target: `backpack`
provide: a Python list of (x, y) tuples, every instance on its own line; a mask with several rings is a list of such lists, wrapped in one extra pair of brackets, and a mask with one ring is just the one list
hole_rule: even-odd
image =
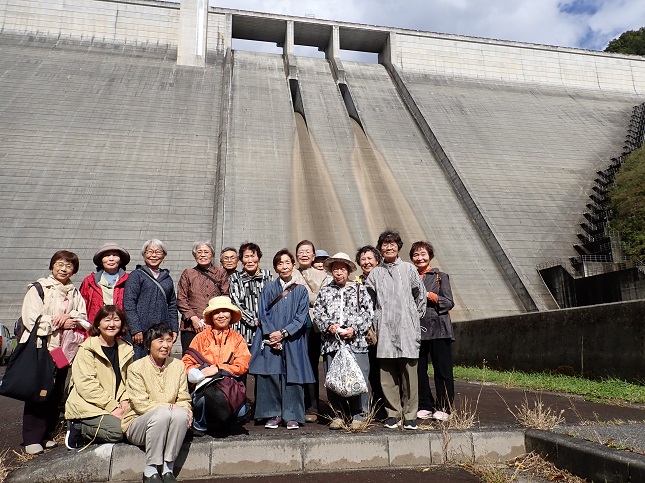
[[(17, 339), (20, 340), (25, 330), (25, 327), (21, 316), (15, 322), (13, 332)], [(42, 285), (38, 282), (34, 282), (31, 286), (35, 287), (42, 301), (44, 302), (44, 291)]]

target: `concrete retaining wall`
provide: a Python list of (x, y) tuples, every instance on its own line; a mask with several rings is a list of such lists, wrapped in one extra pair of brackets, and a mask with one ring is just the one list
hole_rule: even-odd
[(521, 315), (455, 323), (455, 343), (453, 349), (454, 363), (479, 366), (486, 359), (488, 367), (532, 371), (552, 370), (564, 366), (570, 367), (577, 373), (641, 381), (645, 379), (645, 323), (645, 300), (640, 300), (578, 308), (525, 314)]

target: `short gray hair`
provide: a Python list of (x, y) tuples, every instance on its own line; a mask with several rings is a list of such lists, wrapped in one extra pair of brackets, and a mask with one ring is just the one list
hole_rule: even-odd
[(207, 246), (210, 250), (213, 257), (215, 256), (215, 250), (213, 245), (211, 241), (209, 240), (199, 240), (201, 241), (197, 241), (193, 244), (192, 253), (193, 257), (196, 257), (197, 252), (196, 254), (198, 248), (203, 245)]
[(151, 246), (155, 246), (159, 248), (163, 251), (164, 257), (167, 255), (167, 250), (163, 242), (158, 239), (149, 239), (143, 244), (141, 252), (141, 255), (145, 257), (145, 253), (147, 249)]

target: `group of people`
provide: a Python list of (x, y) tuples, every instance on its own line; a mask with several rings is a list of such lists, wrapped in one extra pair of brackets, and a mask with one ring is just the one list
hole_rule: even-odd
[[(431, 265), (435, 250), (426, 240), (413, 243), (409, 254), (413, 264), (401, 260), (399, 253), (403, 244), (398, 232), (384, 231), (375, 246), (360, 247), (353, 260), (343, 252), (330, 256), (305, 239), (292, 251), (280, 249), (272, 259), (275, 275), (259, 266), (263, 253), (255, 243), (243, 243), (238, 250), (228, 246), (220, 251), (220, 267), (215, 264), (215, 249), (209, 241), (196, 241), (192, 252), (197, 265), (183, 271), (176, 288), (168, 270), (160, 268), (168, 252), (161, 240), (147, 240), (142, 247), (143, 264), (126, 273), (131, 254), (119, 244), (105, 243), (92, 258), (97, 270), (84, 278), (78, 291), (70, 280), (80, 267), (77, 255), (64, 249), (55, 253), (50, 262), (50, 275), (31, 284), (23, 303), (22, 316), (26, 330), (20, 341), (25, 341), (32, 330), (47, 338), (49, 350), (60, 347), (71, 365), (71, 376), (66, 387), (68, 367), (59, 368), (51, 395), (46, 402), (24, 403), (23, 442), (27, 453), (36, 454), (57, 444), (51, 438), (65, 394), (65, 417), (69, 423), (65, 442), (69, 448), (81, 448), (90, 443), (128, 441), (146, 448), (145, 481), (174, 482), (173, 465), (186, 433), (191, 427), (194, 435), (220, 430), (250, 413), (267, 428), (295, 429), (318, 418), (318, 375), (321, 356), (325, 374), (343, 344), (349, 347), (372, 391), (346, 399), (328, 390), (327, 399), (334, 412), (329, 429), (342, 428), (342, 414), (350, 414), (352, 426), (362, 426), (370, 409), (385, 408), (384, 427), (416, 429), (416, 418), (447, 420), (455, 398), (450, 347), (454, 338), (449, 312), (454, 305), (448, 276)], [(235, 398), (247, 383), (247, 373), (255, 377), (255, 405)], [(170, 357), (172, 345), (179, 336), (184, 354), (181, 360)], [(436, 398), (431, 394), (427, 363), (433, 363)], [(359, 266), (363, 273), (353, 277)]]

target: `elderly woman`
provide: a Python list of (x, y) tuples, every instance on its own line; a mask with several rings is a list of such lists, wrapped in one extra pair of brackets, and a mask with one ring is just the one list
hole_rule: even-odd
[[(185, 365), (189, 382), (198, 383), (208, 377), (218, 378), (228, 376), (240, 378), (247, 373), (251, 356), (244, 338), (229, 326), (241, 320), (241, 311), (225, 296), (220, 296), (211, 299), (202, 314), (207, 327), (194, 338), (187, 353), (182, 358)], [(194, 391), (192, 395), (195, 416), (193, 426), (193, 434), (200, 436), (207, 431), (217, 431), (225, 428), (234, 416), (242, 417), (245, 413), (246, 407), (245, 400), (234, 415), (229, 409), (227, 400), (221, 397), (221, 391), (212, 385), (208, 385), (205, 389)], [(207, 363), (201, 361), (206, 359)]]
[(232, 273), (229, 277), (230, 285), (230, 296), (232, 301), (242, 311), (242, 319), (232, 327), (242, 334), (250, 346), (258, 323), (258, 306), (261, 293), (266, 283), (274, 279), (270, 272), (259, 267), (259, 263), (262, 257), (262, 252), (256, 243), (243, 243), (239, 249), (239, 256), (243, 267), (242, 271)]
[(192, 419), (192, 413), (184, 366), (181, 361), (170, 357), (170, 353), (174, 342), (174, 330), (167, 324), (159, 324), (149, 329), (145, 336), (145, 342), (149, 355), (132, 363), (127, 372), (127, 390), (130, 400), (130, 409), (122, 421), (122, 429), (128, 441), (136, 445), (145, 447), (145, 466), (143, 474), (143, 483), (161, 482), (168, 483), (176, 482), (173, 472), (174, 462), (178, 455), (183, 441)]
[[(376, 295), (375, 313), (376, 329), (378, 334), (377, 355), (380, 365), (381, 386), (385, 397), (385, 406), (387, 417), (384, 426), (390, 429), (396, 429), (402, 425), (404, 429), (411, 430), (417, 429), (416, 421), (418, 408), (418, 387), (417, 370), (420, 342), (420, 318), (425, 312), (426, 304), (425, 289), (416, 269), (413, 265), (400, 259), (399, 252), (403, 245), (400, 235), (396, 232), (388, 230), (380, 234), (377, 245), (384, 258), (383, 264), (374, 268), (367, 279), (366, 286), (373, 289)], [(399, 418), (402, 413), (403, 421)]]
[[(340, 252), (325, 260), (325, 269), (333, 276), (333, 281), (320, 289), (313, 310), (315, 323), (322, 335), (321, 353), (323, 357), (323, 366), (326, 374), (341, 344), (348, 343), (367, 382), (369, 375), (369, 367), (368, 346), (364, 336), (372, 324), (373, 314), (372, 301), (365, 287), (359, 283), (348, 282), (350, 273), (356, 271), (356, 267), (347, 254)], [(328, 401), (335, 415), (329, 427), (333, 430), (341, 429), (342, 425), (341, 415), (345, 406), (349, 406), (352, 417), (352, 428), (359, 429), (364, 425), (365, 415), (369, 410), (369, 394), (365, 393), (349, 398), (344, 398), (327, 389)]]
[(132, 362), (134, 353), (131, 345), (120, 338), (127, 332), (127, 322), (123, 311), (116, 305), (105, 305), (99, 309), (89, 330), (90, 337), (82, 343), (72, 366), (69, 395), (65, 407), (65, 417), (68, 421), (68, 429), (65, 442), (68, 449), (80, 448), (88, 442), (105, 443), (114, 443), (122, 441), (121, 419), (129, 409), (129, 404), (126, 386), (127, 369)]
[(259, 312), (259, 326), (253, 341), (249, 373), (256, 375), (256, 402), (255, 415), (256, 419), (268, 419), (265, 428), (276, 429), (285, 421), (287, 429), (298, 429), (305, 421), (304, 384), (313, 383), (315, 378), (308, 359), (308, 351), (305, 333), (309, 304), (308, 292), (305, 287), (296, 283), (293, 276), (295, 258), (286, 248), (277, 252), (273, 259), (273, 266), (279, 276), (278, 280), (270, 282), (265, 286), (260, 298)]
[[(418, 374), (419, 396), (419, 410), (416, 416), (421, 419), (433, 419), (443, 421), (448, 420), (454, 401), (454, 384), (451, 345), (454, 340), (454, 332), (449, 313), (454, 306), (449, 275), (430, 265), (435, 253), (433, 247), (428, 241), (419, 241), (412, 244), (409, 254), (423, 281), (426, 291), (426, 310), (421, 319), (421, 344), (419, 354)], [(433, 396), (429, 385), (428, 368), (429, 358), (433, 365), (436, 400)]]
[(176, 339), (178, 330), (178, 317), (175, 290), (173, 281), (168, 270), (159, 268), (168, 253), (164, 245), (159, 239), (151, 239), (144, 243), (141, 252), (145, 262), (145, 266), (137, 265), (135, 270), (131, 273), (125, 285), (124, 298), (124, 310), (128, 319), (129, 329), (128, 339), (133, 343), (135, 360), (145, 357), (148, 352), (144, 344), (144, 333), (154, 325), (161, 323), (166, 323), (171, 327), (174, 339)]
[(96, 315), (104, 305), (115, 305), (123, 310), (123, 298), (125, 285), (128, 275), (125, 271), (130, 259), (129, 252), (121, 246), (111, 241), (102, 245), (94, 255), (93, 262), (96, 267), (96, 272), (88, 275), (82, 282), (79, 290), (86, 303), (88, 320), (93, 321)]
[[(380, 381), (380, 369), (378, 360), (376, 356), (377, 345), (371, 345), (368, 347), (369, 363), (369, 380), (374, 407), (377, 408), (376, 417), (379, 420), (387, 418), (384, 408), (384, 397)], [(373, 245), (365, 245), (357, 250), (355, 257), (355, 261), (362, 270), (362, 274), (356, 277), (355, 281), (362, 284), (365, 283), (371, 271), (382, 262), (383, 258), (380, 252)], [(376, 301), (376, 292), (370, 287), (366, 287), (373, 303)]]
[(196, 334), (204, 330), (203, 312), (211, 298), (229, 294), (229, 282), (226, 270), (213, 265), (214, 255), (214, 247), (210, 241), (198, 241), (193, 244), (192, 254), (197, 263), (196, 267), (185, 269), (180, 278), (177, 289), (177, 307), (182, 316), (181, 329), (181, 342), (183, 353), (189, 347)]
[[(82, 328), (80, 321), (86, 319), (86, 306), (82, 296), (70, 280), (73, 274), (77, 273), (79, 266), (79, 259), (72, 251), (60, 250), (53, 254), (49, 264), (51, 273), (48, 277), (39, 279), (29, 287), (22, 306), (22, 320), (26, 329), (19, 342), (26, 342), (31, 331), (37, 330), (38, 336), (47, 336), (47, 344), (50, 351), (60, 347), (61, 336), (64, 331)], [(44, 402), (25, 402), (22, 427), (23, 443), (27, 454), (38, 454), (43, 452), (43, 448), (54, 448), (57, 444), (52, 438), (52, 434), (58, 421), (60, 403), (62, 401), (68, 368), (59, 368), (50, 397)], [(42, 291), (42, 297), (38, 291)]]

